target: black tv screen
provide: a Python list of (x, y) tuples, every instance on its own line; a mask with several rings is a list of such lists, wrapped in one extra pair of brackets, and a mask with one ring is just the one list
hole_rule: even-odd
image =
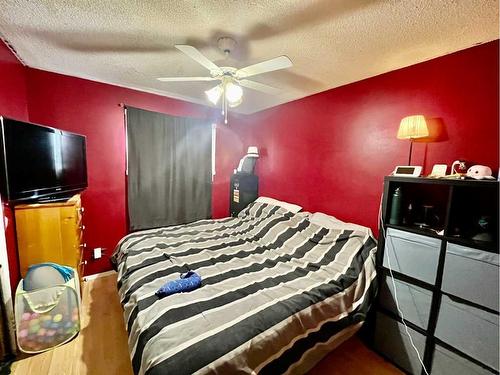
[(7, 195), (7, 199), (12, 201), (23, 200), (35, 200), (53, 196), (60, 196), (64, 194), (83, 189), (87, 186), (86, 155), (86, 140), (84, 136), (44, 126), (14, 120), (2, 117), (2, 143), (3, 171), (2, 192)]

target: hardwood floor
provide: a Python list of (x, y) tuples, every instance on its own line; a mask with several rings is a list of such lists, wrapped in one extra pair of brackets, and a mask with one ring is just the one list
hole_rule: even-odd
[[(127, 344), (127, 335), (124, 327), (122, 311), (116, 290), (116, 276), (112, 275), (85, 282), (83, 288), (82, 329), (79, 335), (71, 342), (47, 352), (18, 359), (12, 366), (12, 374), (17, 375), (35, 374), (40, 375), (98, 375), (102, 374), (115, 375), (129, 375), (133, 374), (130, 362)], [(358, 338), (354, 337), (347, 341), (324, 359), (311, 371), (310, 375), (338, 375), (378, 374), (383, 375), (402, 374), (397, 369), (366, 347)]]
[(112, 275), (85, 282), (83, 286), (82, 329), (79, 335), (72, 341), (53, 350), (21, 359), (12, 365), (12, 374), (19, 375), (35, 374), (40, 375), (82, 375), (86, 374), (93, 375), (104, 374), (113, 375), (118, 374), (122, 375), (133, 374), (127, 346), (127, 336), (124, 326), (121, 307), (116, 290), (116, 276)]
[(355, 336), (342, 344), (327, 356), (310, 371), (308, 375), (398, 375), (402, 375), (402, 372), (384, 359), (369, 349)]

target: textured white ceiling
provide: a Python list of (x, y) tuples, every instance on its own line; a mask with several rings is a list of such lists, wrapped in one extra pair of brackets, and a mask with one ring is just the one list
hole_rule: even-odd
[[(245, 89), (244, 103), (234, 110), (243, 113), (249, 113), (423, 61), (499, 38), (499, 17), (498, 0), (408, 0), (404, 1), (364, 0), (155, 0), (0, 0), (0, 33), (10, 42), (27, 65), (36, 68), (147, 91), (209, 105), (203, 91), (213, 86), (213, 82), (177, 83), (158, 82), (155, 78), (165, 76), (194, 76), (208, 74), (203, 68), (174, 48), (173, 44), (190, 44), (200, 49), (206, 56), (223, 65), (241, 67), (283, 54), (289, 56), (295, 65), (291, 69), (259, 75), (255, 80), (283, 89), (281, 96), (271, 96)], [(221, 36), (232, 36), (238, 43), (237, 49), (228, 62), (218, 50), (215, 42)]]

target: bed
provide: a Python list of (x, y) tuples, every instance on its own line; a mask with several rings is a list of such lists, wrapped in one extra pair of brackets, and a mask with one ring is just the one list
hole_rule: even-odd
[[(334, 348), (354, 334), (364, 321), (376, 290), (375, 261), (376, 242), (369, 232), (326, 228), (311, 222), (306, 215), (292, 213), (278, 206), (254, 201), (235, 218), (197, 221), (193, 223), (132, 233), (121, 240), (112, 257), (118, 272), (118, 291), (123, 308), (133, 369), (136, 374), (304, 374)], [(154, 294), (166, 282), (190, 270), (196, 271), (202, 278), (202, 286), (194, 291), (175, 294), (161, 299)]]

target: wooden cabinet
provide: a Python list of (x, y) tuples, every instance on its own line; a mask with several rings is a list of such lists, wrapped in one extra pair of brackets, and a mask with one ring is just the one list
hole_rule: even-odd
[(66, 201), (46, 203), (26, 204), (15, 206), (15, 217), (21, 276), (25, 277), (29, 265), (46, 262), (52, 262), (72, 267), (78, 270), (81, 279), (83, 275), (83, 251), (85, 247), (83, 240), (83, 232), (82, 215), (84, 210), (81, 204), (80, 195), (75, 195)]

